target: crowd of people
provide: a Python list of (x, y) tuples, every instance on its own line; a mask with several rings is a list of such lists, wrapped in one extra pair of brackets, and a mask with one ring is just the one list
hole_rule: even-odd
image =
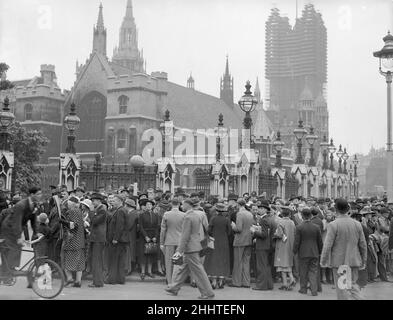
[[(377, 198), (360, 199), (350, 202), (344, 199), (313, 198), (293, 197), (287, 201), (276, 197), (267, 198), (265, 193), (258, 196), (256, 192), (241, 195), (230, 194), (225, 198), (214, 196), (206, 197), (204, 191), (188, 194), (180, 188), (173, 194), (157, 189), (152, 189), (136, 194), (132, 188), (121, 188), (114, 192), (86, 192), (82, 186), (70, 192), (66, 186), (51, 186), (51, 197), (43, 199), (42, 191), (36, 187), (30, 188), (26, 197), (16, 193), (12, 198), (0, 192), (0, 239), (4, 239), (10, 246), (21, 245), (27, 241), (34, 249), (36, 256), (46, 256), (60, 265), (66, 275), (66, 286), (81, 287), (84, 279), (93, 279), (88, 287), (99, 288), (108, 285), (125, 284), (127, 275), (138, 272), (141, 280), (158, 276), (166, 277), (166, 293), (177, 295), (183, 283), (189, 279), (191, 285), (199, 288), (202, 300), (214, 297), (214, 290), (227, 286), (251, 288), (251, 277), (255, 278), (254, 290), (273, 290), (276, 282), (279, 290), (290, 291), (300, 282), (299, 293), (317, 296), (322, 290), (322, 283), (336, 287), (338, 298), (345, 298), (345, 290), (336, 284), (341, 274), (340, 265), (349, 266), (353, 284), (350, 290), (355, 298), (368, 283), (378, 281), (388, 281), (393, 271), (393, 239), (392, 230), (393, 204)], [(20, 263), (20, 250), (2, 250), (1, 256), (13, 270)], [(2, 262), (3, 275), (8, 271)], [(31, 238), (28, 229), (28, 223), (31, 228)]]

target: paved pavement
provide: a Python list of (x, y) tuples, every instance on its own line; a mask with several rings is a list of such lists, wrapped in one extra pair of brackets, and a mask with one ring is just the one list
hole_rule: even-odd
[[(88, 288), (89, 281), (83, 281), (82, 288), (64, 288), (63, 292), (55, 299), (62, 300), (174, 300), (195, 300), (199, 295), (199, 291), (187, 285), (184, 286), (177, 297), (167, 295), (164, 290), (165, 286), (165, 282), (146, 282), (136, 281), (133, 276), (125, 285), (107, 285), (102, 288)], [(269, 292), (257, 291), (245, 288), (236, 288), (226, 287), (223, 289), (215, 290), (217, 300), (336, 300), (335, 290), (329, 285), (323, 285), (323, 292), (316, 297), (312, 297), (310, 293), (306, 296), (298, 293), (299, 285), (291, 292), (285, 292), (278, 290), (279, 284), (275, 284), (275, 289)], [(31, 289), (26, 288), (26, 279), (20, 277), (14, 287), (10, 287), (0, 286), (0, 300), (41, 300)], [(393, 299), (393, 283), (386, 283), (379, 282), (368, 285), (362, 292), (366, 300), (388, 300)]]

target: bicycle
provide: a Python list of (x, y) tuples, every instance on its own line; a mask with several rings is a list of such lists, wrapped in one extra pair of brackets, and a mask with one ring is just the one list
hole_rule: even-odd
[[(39, 297), (47, 299), (52, 299), (58, 296), (62, 291), (64, 287), (64, 282), (65, 282), (63, 270), (53, 261), (44, 256), (37, 258), (33, 250), (19, 249), (23, 252), (33, 253), (35, 255), (18, 270), (12, 270), (9, 266), (8, 262), (4, 253), (7, 250), (14, 250), (16, 249), (6, 244), (4, 239), (0, 239), (0, 249), (2, 265), (1, 264), (0, 285), (14, 286), (18, 277), (26, 277), (28, 282), (32, 289)], [(4, 263), (6, 267), (2, 267)]]

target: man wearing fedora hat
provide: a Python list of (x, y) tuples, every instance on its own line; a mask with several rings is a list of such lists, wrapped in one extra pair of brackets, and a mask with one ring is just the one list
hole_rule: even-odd
[(101, 194), (95, 193), (90, 197), (94, 207), (94, 214), (91, 218), (90, 248), (91, 263), (91, 267), (93, 279), (92, 284), (89, 285), (89, 287), (103, 287), (104, 283), (103, 268), (103, 256), (104, 246), (106, 241), (107, 223), (107, 212), (106, 208), (101, 202), (105, 199)]
[(130, 275), (136, 262), (136, 244), (137, 234), (138, 214), (136, 208), (136, 204), (134, 199), (126, 198), (124, 205), (128, 213), (127, 216), (127, 227), (129, 238), (129, 242), (126, 249), (126, 271), (128, 275)]

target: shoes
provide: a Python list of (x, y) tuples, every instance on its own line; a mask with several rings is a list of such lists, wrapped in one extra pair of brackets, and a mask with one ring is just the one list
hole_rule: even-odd
[(214, 294), (210, 296), (203, 295), (199, 296), (198, 299), (205, 300), (212, 299), (216, 296)]
[(75, 282), (73, 285), (73, 287), (77, 288), (81, 288), (81, 282)]
[(178, 292), (173, 291), (169, 288), (165, 288), (165, 291), (169, 294), (175, 296), (179, 295), (178, 294)]
[(146, 277), (147, 276), (151, 278), (155, 278), (155, 276), (151, 273), (146, 273)]
[(303, 294), (307, 295), (307, 291), (301, 290), (297, 291), (301, 294)]
[(241, 288), (241, 286), (237, 286), (231, 283), (230, 284), (229, 282), (228, 287), (232, 287)]
[(101, 285), (89, 284), (88, 287), (91, 288), (100, 288), (104, 286), (102, 285)]
[(192, 281), (191, 283), (191, 287), (196, 288), (197, 288), (197, 285), (195, 281)]
[(250, 288), (250, 286), (246, 286), (242, 285), (241, 287), (244, 288)]
[(65, 287), (69, 287), (74, 284), (74, 281), (72, 280), (67, 280), (66, 284), (65, 282)]
[(318, 293), (312, 293), (312, 296), (318, 296)]
[(161, 277), (165, 277), (165, 274), (162, 272), (157, 272), (156, 274)]
[(262, 289), (255, 287), (253, 287), (250, 289), (260, 291), (264, 291), (264, 289)]
[(145, 277), (145, 273), (141, 273), (140, 276), (141, 280), (144, 281)]

